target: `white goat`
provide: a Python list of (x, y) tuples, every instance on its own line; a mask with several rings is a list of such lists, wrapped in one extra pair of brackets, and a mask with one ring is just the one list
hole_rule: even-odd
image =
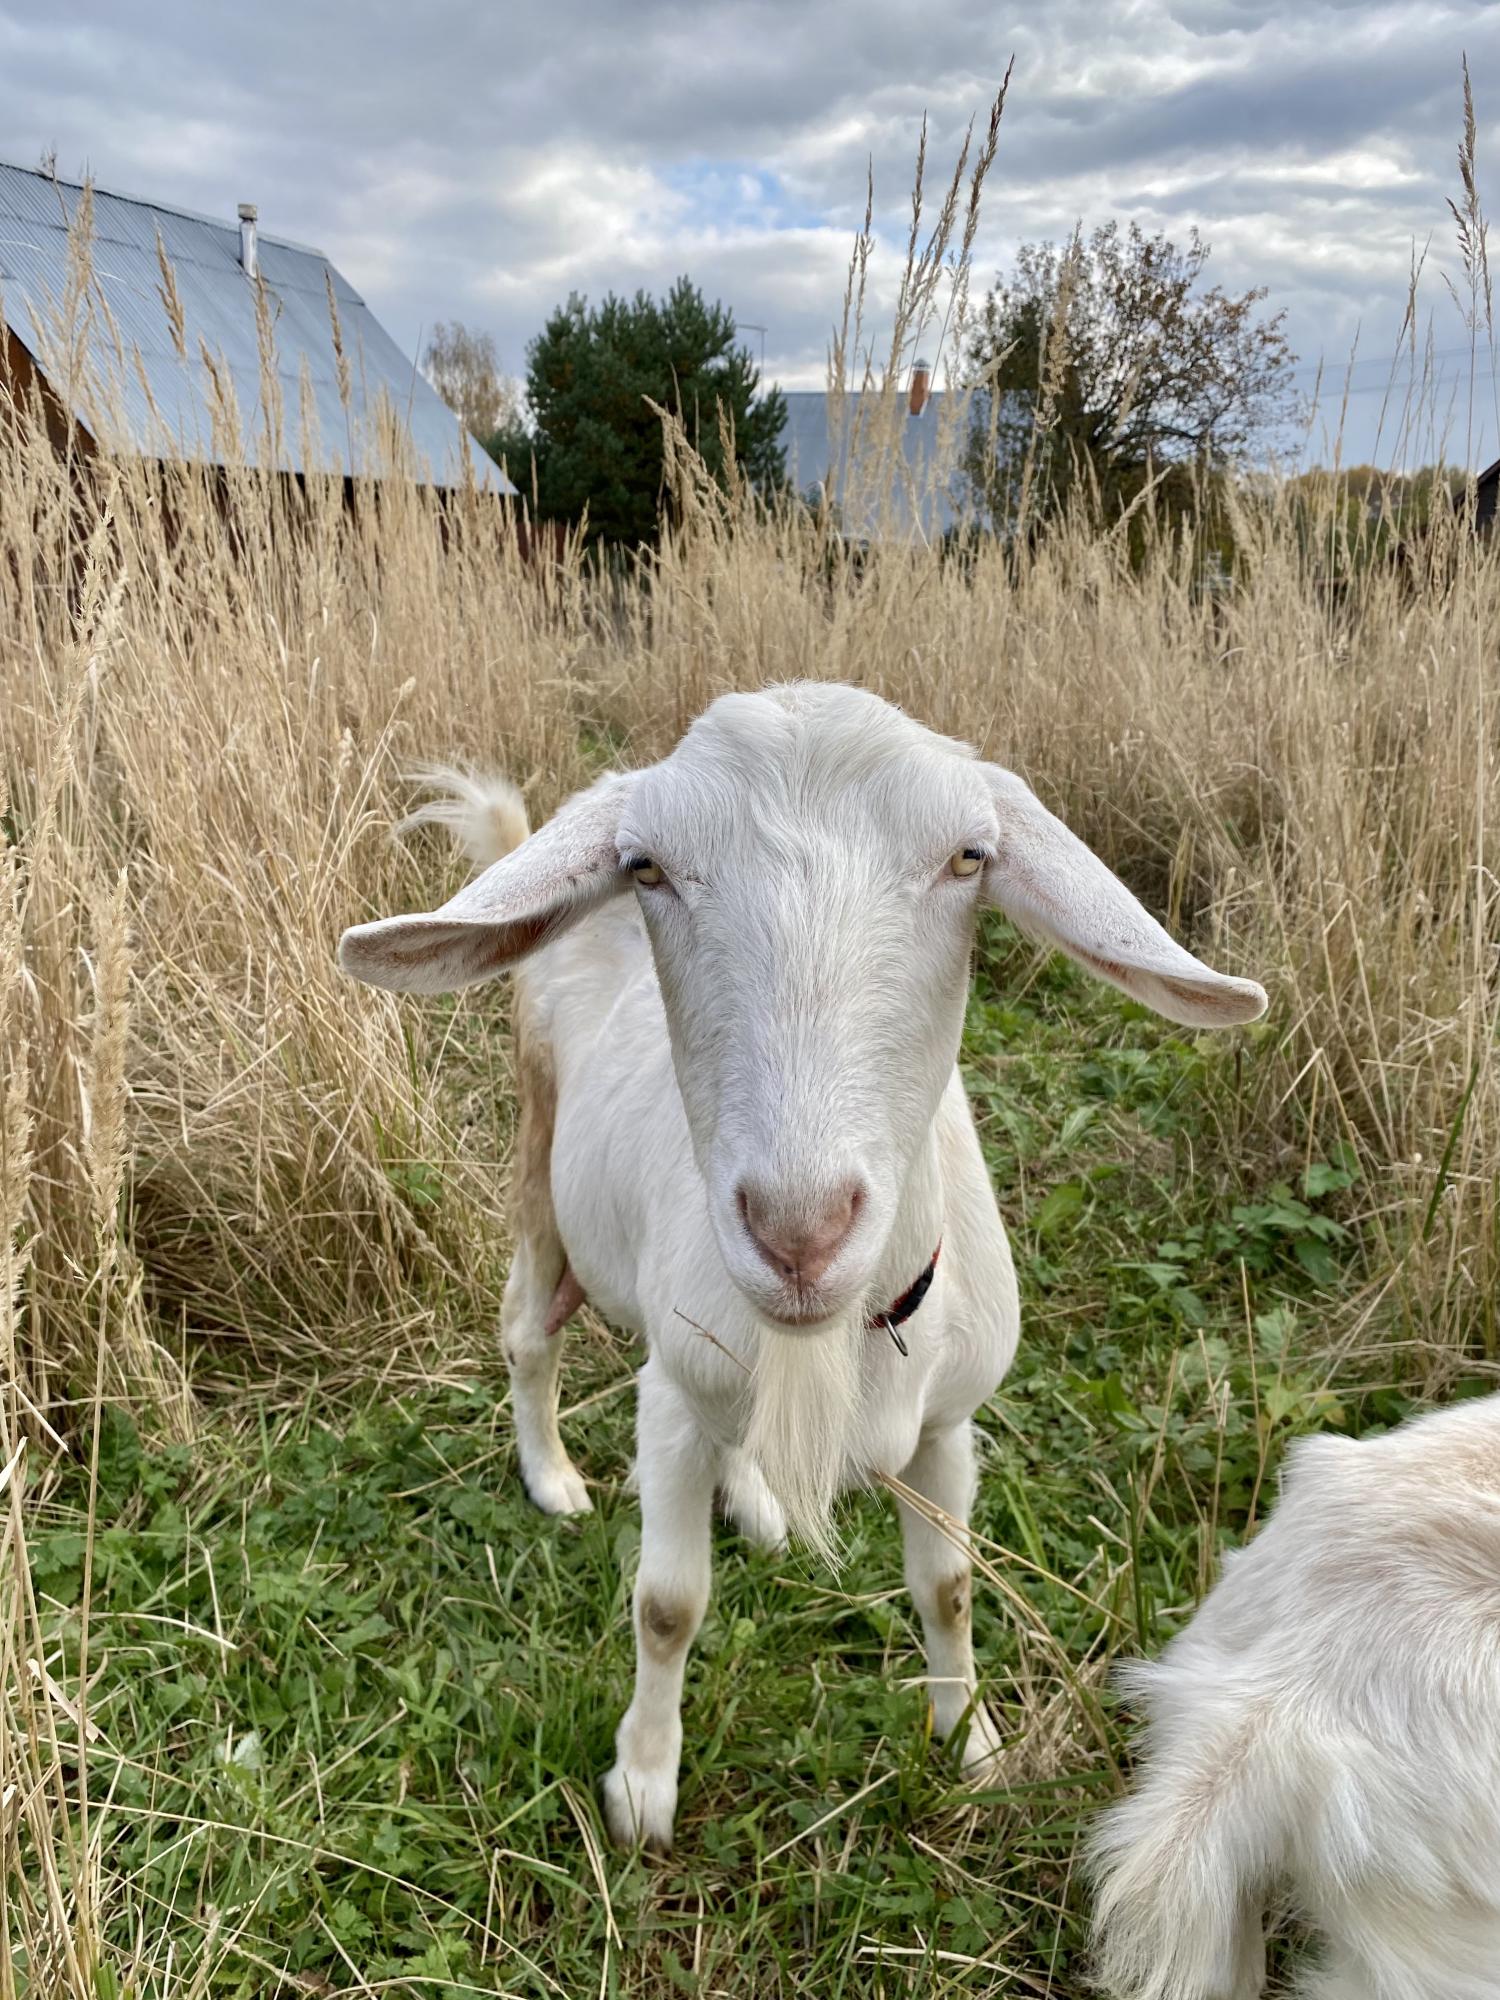
[[(975, 1480), (969, 1420), (1009, 1366), (1019, 1327), (1013, 1265), (956, 1067), (976, 913), (985, 899), (1175, 1021), (1205, 1027), (1253, 1018), (1265, 1005), (1258, 985), (1217, 975), (1175, 944), (1114, 877), (1018, 780), (861, 690), (807, 683), (718, 700), (656, 767), (603, 778), (507, 854), (525, 826), (510, 790), (467, 784), (439, 808), (486, 870), (437, 912), (356, 926), (343, 937), (340, 963), (355, 977), (396, 991), (445, 992), (517, 967), (521, 1117), (515, 1178), (517, 1246), (502, 1315), (522, 1476), (534, 1501), (551, 1513), (590, 1505), (557, 1430), (558, 1329), (583, 1296), (649, 1342), (637, 1406), (642, 1545), (634, 1601), (638, 1677), (605, 1792), (614, 1837), (669, 1846), (676, 1800), (684, 1660), (709, 1598), (711, 1506), (716, 1485), (746, 1530), (779, 1540), (785, 1523), (824, 1546), (838, 1489), (888, 1471), (964, 1524)], [(975, 1700), (967, 1555), (938, 1527), (903, 1507), (906, 1576), (922, 1620), (937, 1735), (967, 1724), (967, 1764), (994, 1753), (994, 1728)]]
[(1295, 1445), (1279, 1506), (1252, 1545), (1228, 1558), (1222, 1579), (1158, 1663), (1130, 1668), (1127, 1683), (1149, 1713), (1144, 1777), (1134, 1795), (1105, 1814), (1095, 1844), (1100, 1983), (1131, 2000), (1255, 2000), (1265, 1986), (1263, 1919), (1269, 1898), (1284, 1893), (1327, 1941), (1326, 1954), (1297, 1990), (1318, 2000), (1496, 2000), (1500, 1993), (1500, 1395), (1434, 1413), (1372, 1440), (1319, 1437)]

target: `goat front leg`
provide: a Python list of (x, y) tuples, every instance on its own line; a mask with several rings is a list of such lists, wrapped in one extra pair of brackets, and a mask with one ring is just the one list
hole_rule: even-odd
[(967, 1528), (976, 1480), (971, 1426), (966, 1423), (925, 1436), (901, 1476), (904, 1484), (950, 1516), (958, 1527), (946, 1532), (909, 1505), (898, 1501), (903, 1533), (906, 1581), (923, 1625), (934, 1734), (944, 1741), (968, 1718), (963, 1761), (966, 1774), (979, 1776), (1000, 1749), (1000, 1738), (988, 1711), (978, 1701), (972, 1639), (972, 1566), (966, 1549), (956, 1545)]
[(702, 1434), (681, 1392), (648, 1361), (639, 1378), (637, 1460), (641, 1521), (641, 1551), (634, 1593), (636, 1672), (634, 1696), (616, 1735), (616, 1761), (603, 1783), (606, 1817), (612, 1838), (623, 1847), (642, 1843), (662, 1854), (671, 1849), (682, 1738), (681, 1699), (687, 1653), (706, 1610), (710, 1588), (712, 1513), (717, 1455)]

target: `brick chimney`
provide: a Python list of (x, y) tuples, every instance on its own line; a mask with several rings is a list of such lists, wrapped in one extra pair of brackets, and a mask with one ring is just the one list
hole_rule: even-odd
[(926, 359), (918, 359), (914, 364), (910, 380), (909, 397), (909, 413), (913, 416), (919, 416), (923, 413), (930, 393), (931, 365)]
[(257, 227), (258, 212), (256, 205), (242, 202), (238, 207), (240, 230), (240, 262), (247, 276), (253, 278), (257, 275), (258, 267)]

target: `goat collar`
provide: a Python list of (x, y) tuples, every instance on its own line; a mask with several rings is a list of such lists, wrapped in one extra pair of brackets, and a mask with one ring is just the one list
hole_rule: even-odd
[(932, 1284), (941, 1248), (941, 1239), (927, 1265), (911, 1285), (885, 1311), (870, 1316), (866, 1323), (869, 1330), (886, 1330), (899, 1353), (905, 1356), (909, 1351), (899, 1331), (900, 1327), (916, 1313)]

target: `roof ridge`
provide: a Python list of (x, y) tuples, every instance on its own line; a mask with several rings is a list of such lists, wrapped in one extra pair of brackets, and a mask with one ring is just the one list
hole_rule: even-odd
[[(783, 397), (804, 396), (826, 397), (837, 392), (851, 397), (867, 394), (886, 394), (897, 397), (905, 397), (908, 393), (906, 388), (891, 385), (882, 390), (878, 384), (867, 389), (863, 387), (830, 389), (826, 388), (788, 388), (778, 384), (771, 384)], [(937, 397), (965, 391), (948, 388), (936, 388), (928, 391), (928, 402)]]
[[(81, 192), (87, 184), (95, 194), (161, 213), (175, 216), (237, 235), (239, 227), (238, 218), (233, 220), (102, 184), (96, 180), (85, 181), (69, 176), (24, 166), (14, 161), (0, 159), (0, 173), (9, 172), (24, 175), (31, 179)], [(294, 239), (277, 236), (258, 227), (259, 242), (315, 257), (331, 266), (331, 260), (320, 248)]]

